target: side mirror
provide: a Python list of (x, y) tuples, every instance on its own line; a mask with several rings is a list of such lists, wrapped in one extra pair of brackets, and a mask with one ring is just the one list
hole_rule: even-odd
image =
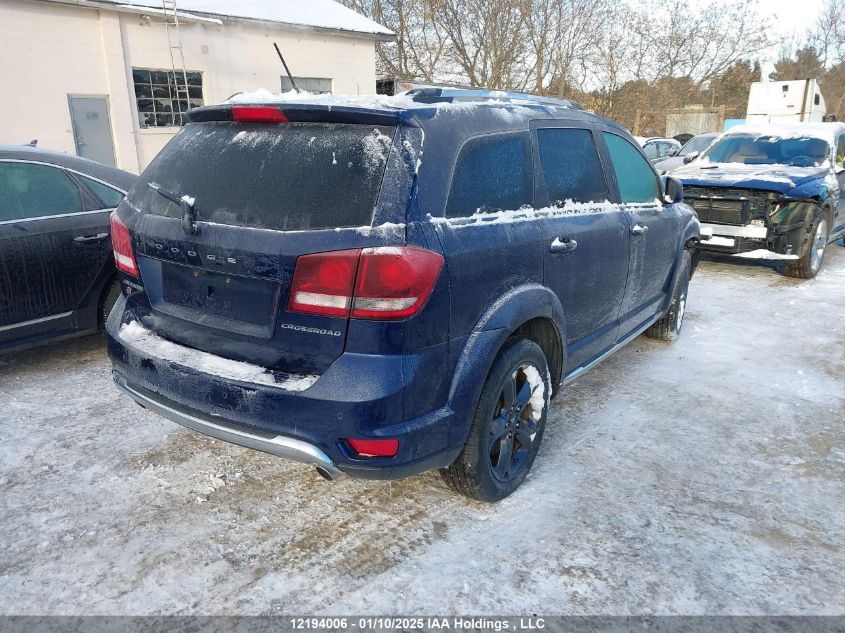
[(834, 172), (837, 176), (838, 175), (845, 173), (845, 164), (841, 163), (837, 163), (834, 167)]
[(688, 164), (695, 160), (700, 154), (697, 150), (686, 155), (683, 160), (684, 164)]
[(684, 193), (682, 181), (670, 176), (664, 176), (665, 186), (665, 193), (664, 198), (666, 202), (672, 204), (684, 202)]

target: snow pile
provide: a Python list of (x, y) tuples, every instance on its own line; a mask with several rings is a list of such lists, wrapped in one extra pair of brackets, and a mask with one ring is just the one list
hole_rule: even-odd
[(393, 96), (381, 95), (347, 95), (313, 94), (308, 92), (291, 90), (283, 93), (274, 93), (264, 89), (258, 89), (250, 92), (242, 92), (234, 95), (224, 102), (231, 104), (312, 104), (342, 107), (352, 107), (378, 109), (403, 109), (411, 107), (420, 107), (420, 103), (416, 102), (410, 97), (402, 94)]
[[(541, 218), (550, 218), (568, 215), (588, 215), (612, 212), (619, 212), (621, 205), (609, 201), (597, 202), (575, 202), (570, 199), (560, 205), (536, 209), (532, 207), (527, 207), (516, 210), (502, 210), (489, 212), (478, 210), (475, 214), (465, 217), (434, 217), (429, 214), (429, 221), (435, 223), (448, 224), (456, 226), (463, 226), (487, 224), (504, 224), (535, 220)], [(658, 200), (653, 203), (647, 203), (640, 205), (626, 205), (631, 208), (650, 207), (654, 204), (660, 204)]]
[(415, 100), (406, 93), (391, 96), (385, 95), (347, 95), (315, 94), (303, 91), (292, 90), (278, 94), (262, 88), (253, 91), (237, 93), (223, 103), (240, 105), (247, 104), (312, 104), (333, 107), (349, 107), (371, 109), (391, 109), (395, 110), (418, 109), (436, 109), (436, 117), (443, 111), (462, 113), (468, 113), (481, 106), (497, 106), (495, 113), (506, 121), (516, 120), (533, 112), (529, 105), (543, 105), (520, 100), (513, 100), (502, 93), (501, 99), (484, 97), (468, 94), (463, 99), (430, 103)]
[(679, 172), (683, 177), (692, 174), (714, 184), (726, 183), (731, 184), (741, 181), (753, 180), (771, 184), (783, 184), (794, 188), (802, 179), (818, 177), (820, 167), (788, 167), (789, 173), (784, 171), (784, 166), (776, 164), (766, 165), (735, 163), (725, 163), (713, 162), (705, 158), (697, 161), (698, 170), (686, 170)]
[(406, 227), (405, 223), (396, 223), (386, 222), (379, 225), (371, 226), (349, 227), (339, 227), (332, 229), (335, 232), (353, 231), (361, 236), (368, 237), (375, 235), (388, 236), (392, 235), (399, 236), (403, 233)]
[(371, 133), (362, 140), (363, 146), (365, 163), (369, 172), (373, 174), (383, 169), (387, 159), (387, 155), (392, 143), (392, 138), (384, 134), (379, 129), (374, 128)]
[(542, 416), (543, 411), (547, 403), (546, 394), (545, 382), (536, 368), (532, 366), (527, 366), (522, 369), (531, 388), (532, 394), (529, 403), (531, 407), (531, 416), (535, 421), (539, 421)]
[(734, 253), (733, 257), (748, 259), (770, 260), (774, 261), (795, 260), (799, 259), (799, 255), (789, 254), (791, 255), (777, 253), (764, 249), (759, 249), (735, 254)]
[(771, 124), (752, 124), (736, 126), (726, 132), (724, 136), (731, 136), (739, 134), (752, 136), (756, 138), (769, 137), (776, 139), (819, 139), (824, 140), (832, 146), (836, 146), (836, 138), (838, 134), (845, 131), (845, 126), (834, 123), (783, 123)]
[(121, 326), (118, 335), (119, 339), (133, 350), (147, 358), (172, 362), (208, 374), (227, 379), (276, 387), (291, 391), (303, 391), (309, 388), (318, 380), (319, 376), (292, 375), (282, 382), (277, 382), (272, 373), (263, 367), (244, 362), (231, 360), (198, 350), (176, 344), (157, 335), (141, 325), (137, 320)]

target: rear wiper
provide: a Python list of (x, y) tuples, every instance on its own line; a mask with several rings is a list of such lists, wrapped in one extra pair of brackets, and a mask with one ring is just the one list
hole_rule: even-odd
[(195, 202), (195, 198), (187, 195), (179, 195), (167, 189), (162, 188), (156, 183), (151, 182), (147, 185), (164, 198), (180, 206), (182, 217), (182, 227), (184, 232), (188, 235), (196, 235), (198, 231), (196, 224)]

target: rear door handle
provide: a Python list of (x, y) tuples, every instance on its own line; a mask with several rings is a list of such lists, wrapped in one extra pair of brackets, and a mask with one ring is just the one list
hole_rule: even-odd
[(101, 241), (109, 237), (109, 233), (105, 232), (89, 236), (78, 236), (74, 238), (74, 242), (78, 244), (83, 244), (96, 242)]
[(645, 225), (635, 224), (631, 230), (631, 234), (635, 236), (639, 236), (643, 235), (648, 232), (648, 226)]
[(565, 254), (575, 251), (578, 245), (577, 241), (569, 238), (555, 238), (549, 248), (550, 252), (554, 254)]

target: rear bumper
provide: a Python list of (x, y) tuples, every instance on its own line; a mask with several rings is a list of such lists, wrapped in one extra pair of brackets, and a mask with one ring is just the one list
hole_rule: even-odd
[(121, 389), (141, 406), (170, 420), (190, 429), (224, 441), (303, 463), (311, 464), (325, 472), (329, 479), (333, 479), (342, 474), (333, 461), (317, 447), (300, 440), (270, 433), (259, 434), (220, 420), (215, 422), (205, 419), (198, 414), (175, 408), (174, 404), (152, 395), (129, 383), (123, 377), (115, 376), (115, 382)]
[[(341, 472), (357, 477), (372, 479), (396, 479), (450, 464), (462, 448), (449, 445), (453, 412), (446, 403), (449, 383), (446, 368), (448, 344), (438, 345), (413, 355), (387, 356), (344, 353), (314, 384), (301, 391), (291, 391), (279, 386), (247, 382), (205, 373), (192, 367), (158, 358), (123, 341), (118, 334), (124, 318), (125, 300), (120, 300), (107, 323), (107, 342), (115, 383), (142, 406), (186, 427), (232, 443), (321, 467), (331, 477)], [(352, 438), (398, 438), (399, 450), (394, 458), (367, 458), (356, 455), (345, 440)], [(416, 411), (422, 404), (436, 401), (442, 403), (421, 414)]]

